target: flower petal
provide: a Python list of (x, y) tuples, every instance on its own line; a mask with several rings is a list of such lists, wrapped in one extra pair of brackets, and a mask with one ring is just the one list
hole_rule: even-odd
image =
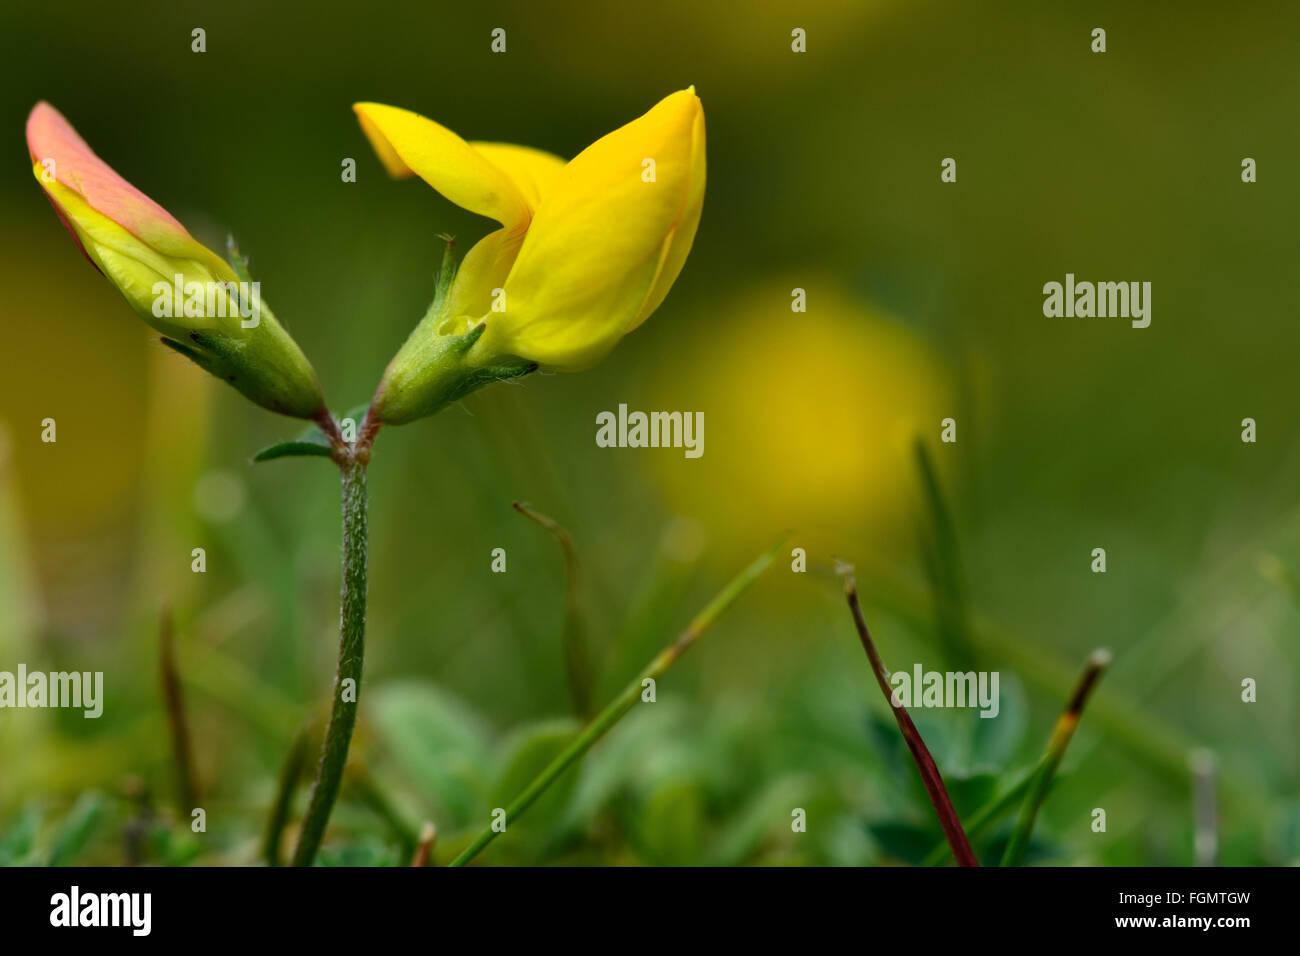
[(458, 322), (454, 332), (464, 333), (472, 322), (482, 317), (490, 311), (495, 290), (503, 288), (524, 239), (524, 232), (501, 228), (480, 239), (468, 252), (457, 269), (446, 311), (447, 318), (457, 320), (468, 317), (471, 322)]
[(215, 256), (192, 237), (179, 222), (162, 207), (128, 182), (96, 155), (59, 111), (47, 102), (40, 102), (32, 110), (27, 121), (26, 134), (32, 160), (41, 167), (36, 176), (46, 186), (42, 173), (52, 172), (54, 180), (79, 195), (89, 207), (123, 228), (149, 246), (167, 255), (201, 259), (210, 263)]
[(435, 122), (410, 111), (377, 103), (357, 103), (353, 108), (366, 135), (390, 174), (401, 177), (412, 171), (451, 202), (474, 213), (493, 219), (512, 230), (521, 230), (527, 226), (531, 213), (530, 205), (511, 177), (458, 135)]
[(699, 110), (692, 129), (690, 178), (679, 217), (663, 248), (655, 281), (628, 331), (634, 329), (644, 322), (660, 305), (679, 275), (692, 246), (701, 216), (706, 180), (705, 124), (703, 111)]
[[(539, 206), (506, 284), (506, 312), (488, 318), (488, 327), (481, 344), (485, 352), (495, 349), (562, 370), (577, 370), (596, 362), (659, 304), (681, 267), (698, 221), (704, 186), (704, 153), (702, 108), (693, 90), (684, 90), (667, 97), (641, 117), (597, 140), (566, 166)], [(643, 178), (646, 159), (654, 159), (654, 180)]]
[(187, 282), (233, 281), (236, 277), (227, 265), (221, 273), (214, 274), (205, 261), (165, 256), (114, 221), (91, 207), (79, 192), (59, 182), (46, 184), (47, 194), (89, 259), (118, 289), (132, 307), (146, 322), (165, 335), (184, 340), (191, 329), (217, 327), (216, 321), (205, 318), (182, 318), (177, 321), (153, 316), (153, 283), (161, 281), (171, 286), (177, 273), (182, 274)]
[(509, 176), (528, 202), (531, 210), (535, 212), (544, 196), (559, 178), (567, 161), (550, 153), (529, 147), (502, 143), (473, 141), (469, 144), (490, 162)]

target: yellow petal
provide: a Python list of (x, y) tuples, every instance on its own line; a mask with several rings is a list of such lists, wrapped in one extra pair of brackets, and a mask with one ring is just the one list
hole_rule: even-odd
[(528, 202), (531, 209), (535, 211), (544, 196), (557, 180), (565, 167), (566, 161), (550, 153), (529, 147), (501, 143), (473, 141), (470, 145), (490, 162), (509, 176)]
[(90, 208), (111, 220), (149, 245), (169, 255), (187, 255), (199, 245), (166, 210), (133, 186), (94, 153), (63, 115), (49, 103), (42, 101), (33, 108), (28, 117), (26, 131), (29, 150), (38, 180), (45, 186), (50, 179), (80, 196)]
[[(694, 235), (704, 190), (704, 130), (701, 105), (692, 88), (670, 95), (640, 118), (598, 140), (569, 163), (543, 197), (506, 284), (506, 311), (487, 316), (488, 328), (481, 345), (564, 370), (580, 369), (598, 360), (657, 306), (678, 274)], [(643, 178), (647, 158), (654, 160), (654, 181)]]
[[(192, 255), (175, 256), (163, 254), (111, 219), (90, 206), (79, 192), (59, 182), (41, 183), (88, 257), (119, 290), (136, 313), (157, 330), (170, 337), (183, 340), (193, 328), (222, 328), (225, 320), (215, 317), (183, 317), (175, 321), (152, 314), (157, 297), (153, 290), (155, 282), (173, 284), (177, 275), (182, 276), (182, 282), (236, 282), (237, 278), (229, 266), (200, 244), (193, 242)], [(38, 163), (33, 170), (39, 177), (42, 168)]]
[(503, 287), (520, 249), (524, 236), (521, 232), (504, 228), (495, 231), (482, 239), (471, 248), (458, 267), (446, 310), (447, 317), (454, 322), (454, 327), (440, 327), (440, 332), (464, 333), (475, 322), (491, 310), (494, 291)]
[(692, 131), (692, 165), (690, 181), (679, 219), (662, 249), (658, 271), (653, 285), (628, 331), (638, 327), (658, 308), (679, 275), (692, 246), (701, 216), (706, 182), (706, 161), (704, 113), (699, 110)]
[[(502, 229), (490, 234), (479, 241), (470, 251), (459, 266), (447, 310), (448, 316), (453, 319), (482, 317), (490, 308), (494, 290), (502, 287), (514, 263), (524, 238), (524, 233), (518, 230)], [(566, 161), (547, 152), (511, 144), (473, 142), (472, 146), (513, 179), (533, 211), (564, 169)], [(469, 321), (458, 324), (457, 332), (465, 332)]]
[(508, 228), (521, 230), (526, 227), (531, 213), (529, 204), (510, 176), (459, 136), (437, 123), (410, 111), (377, 103), (358, 103), (353, 106), (363, 130), (391, 175), (400, 176), (413, 172), (453, 203), (472, 212), (495, 220)]
[(105, 220), (115, 224), (135, 238), (142, 245), (172, 259), (198, 259), (211, 268), (225, 268), (224, 262), (190, 235), (170, 213), (128, 182), (97, 155), (60, 112), (47, 102), (40, 102), (32, 109), (27, 120), (26, 133), (35, 176), (45, 190), (60, 217), (80, 243), (80, 238), (67, 216), (68, 201), (59, 197), (74, 196), (80, 200), (80, 206), (94, 213), (87, 221)]

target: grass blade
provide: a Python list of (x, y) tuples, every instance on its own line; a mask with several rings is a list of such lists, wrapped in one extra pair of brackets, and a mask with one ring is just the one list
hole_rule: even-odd
[(576, 545), (568, 531), (552, 519), (529, 508), (515, 500), (512, 504), (517, 512), (535, 522), (552, 534), (559, 543), (564, 557), (566, 581), (565, 588), (565, 617), (562, 638), (562, 646), (570, 694), (575, 714), (582, 720), (588, 720), (592, 715), (592, 671), (581, 597), (580, 567)]
[(1035, 771), (1031, 776), (1027, 794), (1018, 819), (1001, 861), (1002, 867), (1019, 865), (1025, 853), (1039, 810), (1066, 750), (1072, 738), (1087, 700), (1097, 681), (1112, 659), (1108, 650), (1100, 649), (1092, 653), (1069, 701), (1058, 718), (1044, 755)]
[(175, 632), (172, 614), (169, 608), (164, 608), (160, 617), (160, 673), (166, 712), (170, 729), (181, 814), (186, 818), (198, 804), (199, 796), (198, 779), (193, 757), (193, 751), (178, 666), (175, 653)]
[(913, 448), (929, 521), (928, 535), (922, 536), (922, 551), (936, 610), (936, 625), (940, 643), (948, 659), (964, 671), (972, 658), (970, 635), (970, 618), (955, 524), (930, 453), (924, 441), (917, 437)]
[(425, 867), (430, 864), (432, 853), (437, 837), (437, 829), (432, 821), (426, 821), (421, 828), (418, 844), (412, 858), (411, 867)]
[(902, 735), (912, 755), (956, 861), (961, 866), (979, 866), (974, 855), (943, 783), (940, 772), (905, 707), (895, 702), (889, 683), (889, 673), (885, 667), (870, 635), (861, 610), (854, 578), (847, 574), (845, 582), (846, 597), (860, 638), (878, 684), (893, 712)]
[[(1023, 777), (1005, 793), (982, 807), (967, 820), (965, 829), (968, 839), (974, 839), (1011, 809), (1021, 803), (1037, 769), (1037, 766)], [(950, 854), (950, 848), (945, 840), (936, 844), (930, 853), (922, 862), (922, 866), (935, 866), (941, 864)]]
[(268, 867), (282, 866), (282, 835), (288, 820), (293, 797), (308, 756), (309, 732), (304, 728), (295, 737), (282, 766), (275, 799), (264, 836), (263, 857)]

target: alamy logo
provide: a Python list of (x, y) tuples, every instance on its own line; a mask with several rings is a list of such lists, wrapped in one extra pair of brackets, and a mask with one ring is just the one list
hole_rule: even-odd
[(84, 708), (84, 718), (99, 718), (103, 709), (103, 672), (28, 672), (25, 664), (19, 664), (16, 672), (0, 671), (0, 708)]
[(1052, 280), (1043, 286), (1044, 301), (1043, 314), (1048, 317), (1112, 317), (1129, 318), (1133, 328), (1147, 328), (1151, 321), (1151, 282), (1075, 282), (1074, 274), (1067, 272), (1064, 284)]
[(151, 311), (156, 318), (208, 318), (241, 317), (241, 327), (247, 329), (256, 328), (260, 323), (260, 281), (244, 282), (211, 282), (185, 281), (183, 275), (176, 273), (172, 283), (156, 281), (150, 289), (154, 299)]
[(151, 893), (81, 893), (78, 886), (73, 885), (68, 893), (56, 893), (51, 898), (50, 925), (56, 927), (130, 927), (134, 936), (148, 936), (151, 931)]
[(952, 672), (924, 671), (921, 664), (916, 663), (912, 672), (898, 671), (890, 675), (889, 682), (894, 689), (891, 695), (893, 707), (918, 708), (945, 708), (980, 707), (980, 718), (994, 718), (1000, 712), (999, 691), (999, 672)]
[(596, 417), (597, 430), (596, 443), (598, 447), (663, 447), (684, 448), (686, 458), (700, 458), (703, 453), (704, 412), (628, 412), (627, 404), (619, 404), (617, 413), (606, 411), (599, 412)]

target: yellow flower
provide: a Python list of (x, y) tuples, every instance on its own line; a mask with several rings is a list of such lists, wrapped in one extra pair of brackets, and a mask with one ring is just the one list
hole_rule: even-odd
[(399, 423), (426, 415), (468, 389), (450, 381), (470, 370), (487, 371), (486, 380), (539, 367), (572, 372), (596, 363), (658, 307), (681, 271), (699, 223), (705, 186), (705, 133), (702, 106), (693, 88), (669, 95), (640, 118), (602, 137), (569, 162), (539, 150), (507, 144), (468, 142), (431, 120), (395, 107), (363, 102), (354, 107), (363, 129), (389, 173), (399, 177), (415, 174), (460, 207), (497, 221), (501, 226), (470, 249), (449, 287), (392, 362), (376, 396), (373, 412), (386, 422)]
[[(670, 384), (664, 407), (677, 407), (686, 400), (702, 412), (713, 434), (729, 436), (727, 454), (706, 454), (686, 467), (680, 454), (649, 458), (669, 507), (676, 513), (699, 519), (721, 548), (745, 554), (770, 526), (795, 528), (809, 555), (842, 553), (845, 540), (913, 541), (921, 505), (914, 441), (926, 439), (945, 478), (952, 458), (939, 441), (943, 418), (958, 415), (958, 388), (950, 369), (928, 339), (899, 318), (870, 305), (830, 276), (806, 272), (762, 279), (751, 287), (734, 289), (728, 307), (710, 312), (710, 322), (688, 322), (689, 337), (660, 370)], [(808, 312), (790, 312), (791, 290), (797, 286), (807, 289)], [(780, 383), (769, 382), (774, 362), (780, 365)], [(977, 363), (970, 371), (978, 378), (982, 369)]]
[(261, 300), (257, 282), (242, 281), (231, 266), (192, 237), (167, 211), (135, 188), (98, 157), (55, 108), (43, 101), (32, 109), (25, 127), (34, 173), (61, 220), (88, 259), (118, 289), (135, 312), (163, 336), (163, 342), (228, 383), (261, 406), (295, 417), (314, 418), (323, 413), (324, 403), (316, 375), (307, 359)]

